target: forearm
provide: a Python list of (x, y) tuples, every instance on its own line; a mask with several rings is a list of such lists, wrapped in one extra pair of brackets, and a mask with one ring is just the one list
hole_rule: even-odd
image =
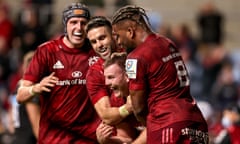
[(130, 91), (131, 98), (133, 110), (134, 114), (138, 121), (140, 121), (145, 127), (146, 123), (146, 119), (148, 111), (147, 104), (147, 97), (146, 99), (144, 91)]
[(55, 75), (55, 72), (53, 72), (48, 76), (44, 77), (39, 83), (35, 83), (35, 85), (33, 82), (26, 80), (22, 80), (19, 89), (18, 87), (17, 97), (16, 97), (18, 102), (21, 103), (25, 102), (29, 100), (34, 96), (36, 96), (43, 92), (51, 92), (51, 88), (53, 88), (58, 81), (58, 79)]
[(108, 141), (107, 140), (108, 144), (129, 144), (133, 141), (129, 138), (118, 136), (112, 136)]
[(122, 121), (125, 118), (130, 114), (132, 113), (132, 111), (127, 109), (125, 106), (121, 106), (123, 107), (109, 107), (104, 110), (103, 111), (100, 115), (100, 116), (104, 123), (105, 122), (107, 124), (111, 125), (115, 125)]
[(103, 122), (109, 125), (114, 125), (120, 122), (122, 119), (118, 113), (118, 108), (112, 107), (111, 108), (107, 108), (105, 109), (105, 113), (100, 114), (100, 116)]
[(37, 94), (34, 90), (35, 85), (30, 85), (28, 86), (20, 86), (18, 89), (16, 98), (19, 103), (23, 103), (28, 101), (33, 98), (33, 97), (37, 95)]
[(143, 111), (138, 112), (134, 111), (134, 114), (136, 118), (139, 122), (145, 126), (146, 126), (146, 113)]
[[(129, 130), (126, 126), (128, 125), (124, 124), (119, 127), (115, 127), (115, 128), (109, 125), (102, 123), (98, 126), (98, 127), (96, 131), (97, 138), (99, 143), (102, 144), (124, 144), (131, 143), (134, 138), (135, 140), (135, 136), (133, 137), (131, 137), (131, 134), (129, 134), (131, 130), (129, 131), (127, 130)], [(116, 132), (116, 136), (115, 134)]]
[(39, 128), (40, 114), (40, 107), (37, 103), (29, 102), (25, 104), (25, 105), (28, 115), (32, 128), (34, 134), (37, 139), (38, 139)]
[(146, 131), (146, 127), (140, 134), (131, 144), (146, 144), (146, 138), (147, 140)]
[(111, 106), (109, 97), (108, 96), (104, 96), (106, 97), (103, 97), (94, 105), (96, 110), (100, 117), (103, 121), (105, 123), (110, 125), (114, 125), (118, 123), (128, 115), (126, 112), (127, 110), (130, 115), (132, 113), (132, 109), (130, 109), (125, 103), (125, 108), (113, 107)]
[(99, 141), (100, 144), (130, 144), (131, 142), (131, 140), (121, 137), (117, 136), (113, 136), (113, 137), (107, 139), (103, 141)]

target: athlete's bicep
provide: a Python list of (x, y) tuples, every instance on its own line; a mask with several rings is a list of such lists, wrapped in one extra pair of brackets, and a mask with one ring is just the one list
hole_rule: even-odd
[(95, 104), (96, 105), (94, 105), (97, 112), (101, 118), (104, 117), (105, 112), (106, 114), (106, 109), (110, 108), (111, 106), (109, 96), (104, 96), (98, 100)]
[(136, 113), (137, 113), (141, 112), (144, 108), (146, 104), (146, 101), (145, 94), (143, 90), (130, 90), (130, 95), (133, 108)]
[(146, 116), (147, 114), (147, 100), (146, 95), (144, 90), (130, 90), (130, 95), (132, 103), (133, 110), (136, 117), (141, 123), (145, 125)]
[(122, 118), (119, 112), (118, 107), (112, 107), (111, 105), (109, 96), (105, 96), (101, 98), (95, 103), (95, 105), (94, 106), (98, 114), (104, 123), (105, 122), (106, 124), (113, 125), (114, 125), (120, 122), (123, 118), (123, 116)]

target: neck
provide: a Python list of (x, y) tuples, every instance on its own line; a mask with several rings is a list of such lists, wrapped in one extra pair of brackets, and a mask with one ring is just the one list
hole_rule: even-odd
[(154, 32), (142, 30), (138, 32), (136, 36), (137, 40), (137, 45), (138, 45), (144, 42), (150, 34), (151, 34)]

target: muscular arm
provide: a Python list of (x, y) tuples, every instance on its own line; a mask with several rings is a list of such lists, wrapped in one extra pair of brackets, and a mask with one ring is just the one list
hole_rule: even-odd
[(16, 98), (19, 103), (24, 103), (28, 101), (33, 98), (34, 94), (33, 96), (30, 92), (29, 94), (30, 89), (33, 84), (33, 82), (26, 80), (22, 80), (19, 88), (18, 89), (17, 93)]
[(22, 81), (19, 88), (18, 89), (16, 98), (19, 103), (23, 103), (28, 101), (34, 97), (32, 96), (35, 96), (43, 92), (43, 91), (48, 92), (49, 92), (52, 90), (49, 88), (54, 87), (58, 80), (58, 78), (53, 75), (56, 73), (52, 72), (49, 76), (44, 77), (40, 82), (41, 83), (36, 83), (34, 84), (33, 82), (26, 80), (22, 80)]
[(38, 139), (39, 128), (40, 112), (40, 107), (37, 103), (31, 102), (27, 102), (25, 105), (29, 119), (30, 120), (33, 132), (36, 138)]
[(132, 91), (130, 90), (131, 99), (133, 110), (134, 113), (138, 121), (139, 121), (144, 125), (146, 125), (147, 108), (147, 99), (146, 99), (144, 91)]
[[(97, 127), (96, 133), (99, 143), (104, 144), (123, 144), (131, 143), (136, 137), (136, 131), (132, 125), (131, 125), (127, 122), (123, 122), (116, 126), (116, 135), (112, 135), (114, 130), (114, 127), (110, 126), (106, 124), (101, 123), (98, 128)], [(139, 140), (135, 142), (142, 142)]]
[(147, 142), (146, 141), (147, 137), (146, 132), (146, 127), (140, 134), (131, 144), (146, 144)]
[[(97, 112), (101, 118), (103, 122), (110, 125), (114, 125), (119, 123), (122, 119), (123, 119), (125, 118), (121, 116), (119, 112), (119, 108), (117, 107), (111, 107), (109, 96), (105, 96), (103, 97), (94, 105)], [(132, 110), (130, 107), (128, 107), (130, 106), (126, 104), (126, 108), (131, 114)]]

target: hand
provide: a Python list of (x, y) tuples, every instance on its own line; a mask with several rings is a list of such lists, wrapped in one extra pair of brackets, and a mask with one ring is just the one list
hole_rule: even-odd
[(52, 72), (49, 76), (43, 78), (38, 84), (34, 85), (33, 90), (34, 93), (50, 92), (51, 92), (51, 88), (55, 86), (58, 81), (58, 79), (55, 75), (54, 77), (55, 73), (56, 72)]
[(127, 95), (127, 100), (125, 106), (129, 113), (132, 113), (133, 112), (132, 103), (130, 95), (128, 97)]
[(131, 96), (129, 95), (128, 94), (126, 104), (133, 106), (132, 105)]
[(112, 135), (114, 129), (115, 128), (109, 125), (105, 124), (102, 122), (98, 127), (96, 130), (96, 135), (99, 143), (102, 144), (107, 143), (108, 139), (110, 139), (110, 138)]

